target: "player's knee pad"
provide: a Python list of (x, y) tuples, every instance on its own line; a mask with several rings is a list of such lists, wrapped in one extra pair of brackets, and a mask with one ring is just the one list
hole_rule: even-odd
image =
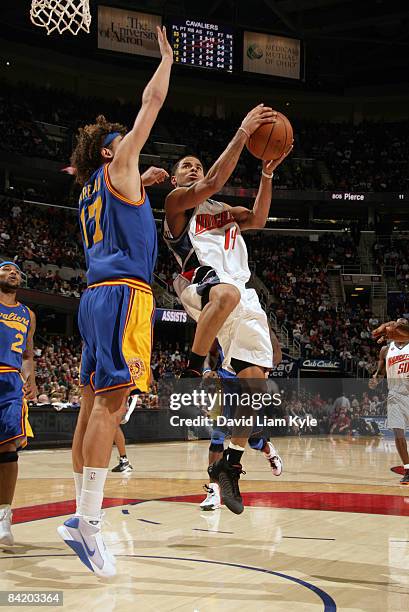
[(265, 447), (267, 440), (265, 439), (267, 438), (255, 436), (257, 437), (251, 437), (248, 439), (248, 443), (250, 447), (254, 450), (260, 451)]
[(6, 452), (0, 453), (0, 464), (3, 463), (10, 463), (17, 462), (18, 460), (18, 453), (15, 451), (8, 451), (10, 452)]
[(217, 430), (212, 432), (210, 445), (208, 449), (212, 452), (223, 452), (224, 448), (224, 446), (225, 434), (222, 432)]

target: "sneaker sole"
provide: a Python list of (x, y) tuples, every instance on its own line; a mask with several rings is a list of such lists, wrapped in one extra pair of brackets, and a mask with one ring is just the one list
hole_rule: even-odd
[(199, 506), (200, 510), (205, 511), (213, 511), (217, 509), (221, 508), (221, 504), (216, 504), (218, 505)]
[(112, 570), (104, 571), (99, 568), (92, 563), (89, 558), (82, 544), (73, 539), (70, 533), (65, 526), (60, 526), (57, 528), (57, 532), (61, 538), (75, 553), (79, 559), (87, 568), (98, 576), (104, 578), (108, 578), (112, 577), (116, 575), (116, 569), (114, 564), (111, 564)]
[(120, 473), (122, 474), (128, 472), (133, 472), (133, 468), (131, 467), (126, 467), (126, 468), (122, 470), (118, 470), (114, 468), (111, 471), (111, 472), (116, 473)]

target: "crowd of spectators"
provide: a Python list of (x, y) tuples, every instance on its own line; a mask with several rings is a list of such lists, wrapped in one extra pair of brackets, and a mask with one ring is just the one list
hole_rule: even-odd
[(376, 266), (377, 266), (379, 273), (384, 273), (385, 275), (395, 279), (397, 283), (397, 289), (407, 292), (409, 291), (409, 248), (407, 238), (394, 238), (390, 237), (380, 238), (373, 244), (373, 254)]
[(300, 142), (306, 155), (325, 162), (332, 180), (323, 187), (330, 190), (335, 188), (346, 191), (380, 192), (385, 191), (398, 191), (407, 189), (409, 185), (409, 177), (407, 169), (407, 163), (409, 147), (409, 137), (408, 122), (385, 123), (364, 121), (358, 125), (350, 123), (339, 123), (301, 124), (297, 130)]
[[(79, 372), (81, 353), (81, 339), (77, 336), (68, 337), (62, 336), (42, 336), (40, 330), (35, 339), (35, 353), (36, 375), (38, 390), (38, 398), (37, 405), (54, 404), (57, 408), (69, 406), (79, 407), (79, 397), (80, 393), (79, 380)], [(151, 363), (154, 381), (149, 393), (141, 394), (138, 401), (138, 407), (158, 408), (157, 392), (157, 384), (159, 380), (178, 376), (187, 363), (187, 346), (172, 345), (163, 341), (157, 340), (154, 346)]]
[(283, 326), (288, 330), (290, 342), (293, 338), (299, 343), (302, 356), (307, 358), (354, 359), (360, 367), (367, 371), (372, 370), (377, 359), (378, 348), (371, 339), (371, 331), (380, 323), (367, 307), (357, 304), (340, 303), (335, 304), (330, 292), (328, 272), (348, 263), (356, 261), (357, 255), (356, 247), (349, 235), (323, 234), (318, 241), (311, 242), (308, 238), (261, 233), (253, 236), (248, 242), (250, 257), (255, 266), (257, 275), (262, 279), (272, 298), (270, 307), (275, 314), (279, 328)]
[[(291, 158), (275, 174), (275, 189), (333, 189), (363, 191), (400, 191), (408, 188), (407, 160), (409, 152), (409, 132), (407, 123), (363, 122), (357, 126), (351, 123), (321, 123), (300, 122), (294, 119), (295, 146)], [(98, 114), (103, 113), (113, 121), (119, 121), (129, 126), (133, 123), (136, 105), (122, 101), (79, 97), (67, 91), (37, 88), (27, 84), (15, 85), (3, 83), (3, 93), (0, 99), (0, 127), (4, 136), (0, 144), (1, 149), (12, 153), (47, 158), (68, 164), (73, 133), (79, 125), (93, 121)], [(164, 109), (161, 114), (144, 149), (144, 153), (155, 153), (155, 142), (162, 141), (186, 146), (187, 152), (199, 155), (207, 169), (226, 146), (243, 117), (217, 118)], [(259, 180), (259, 162), (246, 152), (242, 157), (229, 184), (233, 187), (256, 187)], [(41, 122), (55, 124), (67, 129), (67, 136), (63, 140), (50, 137)], [(319, 168), (318, 162), (323, 162), (325, 170)], [(27, 99), (27, 88), (31, 93)]]
[(83, 273), (73, 277), (65, 279), (61, 278), (59, 270), (49, 270), (45, 271), (34, 267), (29, 264), (24, 264), (24, 271), (26, 275), (27, 287), (46, 292), (60, 294), (66, 297), (80, 298), (83, 291), (86, 287), (86, 281)]
[[(308, 393), (305, 389), (298, 392), (292, 391), (288, 396), (284, 393), (280, 416), (285, 416), (287, 425), (281, 433), (292, 435), (328, 434), (333, 435), (379, 435), (379, 426), (373, 419), (365, 420), (369, 417), (384, 417), (386, 413), (385, 391), (374, 393), (360, 389), (356, 394), (343, 394), (336, 398), (321, 396), (320, 392)], [(312, 419), (316, 419), (317, 425), (311, 425)], [(300, 426), (301, 419), (308, 420)], [(288, 417), (293, 417), (292, 421)]]
[(78, 405), (79, 389), (79, 369), (81, 353), (81, 343), (78, 337), (50, 336), (46, 338), (37, 334), (35, 341), (36, 376), (38, 389), (38, 403), (42, 404), (67, 402)]
[[(368, 309), (360, 305), (352, 306), (344, 303), (335, 305), (328, 282), (328, 273), (350, 263), (356, 262), (358, 255), (356, 245), (349, 234), (322, 234), (315, 241), (308, 237), (292, 236), (265, 232), (246, 235), (250, 262), (259, 278), (263, 281), (270, 298), (269, 308), (274, 312), (279, 326), (285, 326), (291, 338), (299, 342), (302, 355), (308, 358), (325, 358), (357, 359), (361, 368), (370, 370), (376, 361), (378, 349), (371, 340), (371, 330), (379, 323)], [(79, 298), (86, 285), (83, 269), (85, 265), (76, 216), (73, 212), (61, 209), (24, 204), (19, 205), (17, 199), (3, 199), (2, 208), (6, 214), (0, 219), (0, 253), (8, 258), (17, 255), (26, 275), (28, 288), (60, 294), (69, 297)], [(169, 291), (173, 293), (173, 281), (177, 273), (177, 267), (165, 244), (159, 240), (159, 256), (155, 274)], [(61, 267), (70, 267), (70, 275), (62, 274)]]
[(45, 207), (24, 203), (20, 205), (18, 200), (11, 198), (1, 198), (0, 235), (0, 253), (14, 253), (18, 255), (19, 260), (33, 262), (38, 266), (52, 264), (60, 268), (65, 266), (76, 269), (84, 268), (84, 259), (82, 243), (80, 239), (77, 216), (71, 211), (49, 206)]

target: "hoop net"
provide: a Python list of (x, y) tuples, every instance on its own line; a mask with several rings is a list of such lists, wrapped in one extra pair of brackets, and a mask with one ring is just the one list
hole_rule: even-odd
[(55, 30), (60, 34), (67, 30), (76, 36), (81, 29), (88, 33), (91, 21), (91, 17), (89, 5), (89, 0), (32, 0), (30, 13), (30, 17), (33, 24), (37, 26), (46, 28), (48, 36)]

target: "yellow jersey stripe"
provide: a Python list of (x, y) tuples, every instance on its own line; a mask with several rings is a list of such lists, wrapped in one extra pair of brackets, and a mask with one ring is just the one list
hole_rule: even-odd
[(104, 388), (95, 390), (95, 395), (99, 394), (106, 391), (112, 391), (118, 389), (131, 387), (136, 388), (136, 386), (133, 381), (130, 381), (130, 382), (117, 385), (111, 386)]
[(117, 191), (115, 189), (112, 185), (109, 177), (108, 170), (109, 162), (104, 167), (104, 178), (106, 185), (108, 189), (111, 193), (113, 195), (117, 198), (124, 202), (135, 206), (139, 206), (143, 204), (145, 200), (145, 191), (141, 181), (141, 198), (137, 201), (129, 199), (122, 195)]
[(152, 294), (152, 288), (146, 283), (137, 279), (130, 279), (122, 278), (120, 279), (116, 279), (103, 281), (89, 285), (88, 288), (93, 288), (101, 286), (105, 286), (126, 285), (134, 289), (138, 289), (146, 292)]

